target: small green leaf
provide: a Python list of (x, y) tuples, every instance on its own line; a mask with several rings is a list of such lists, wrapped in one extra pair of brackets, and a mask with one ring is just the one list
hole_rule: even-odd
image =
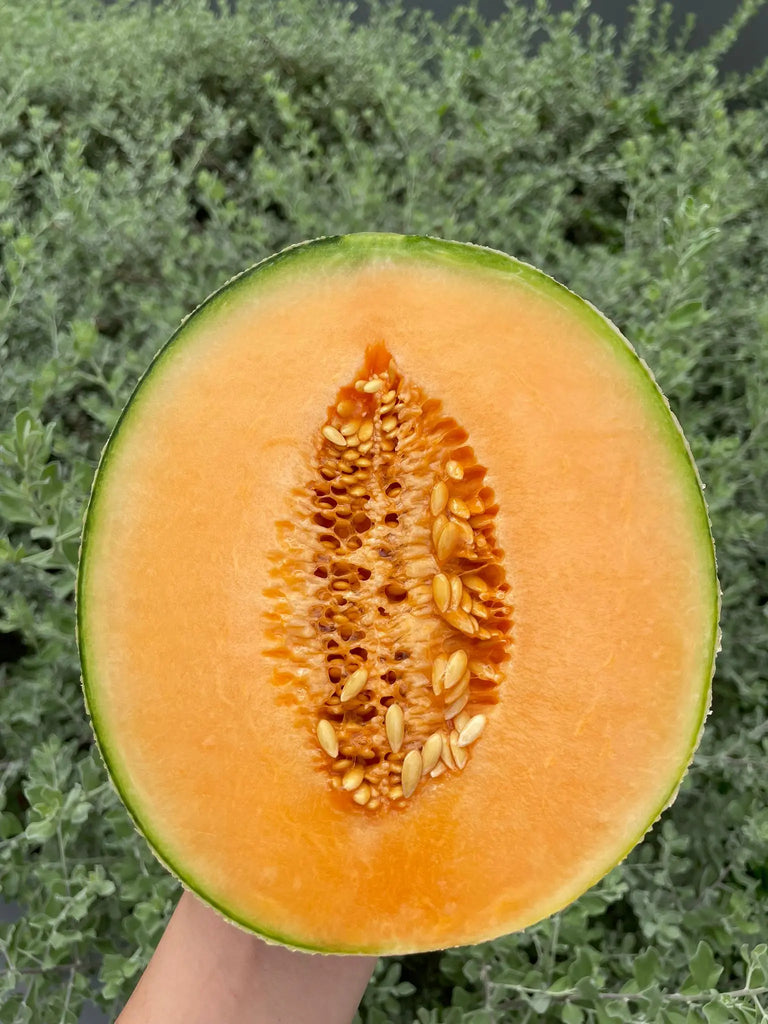
[(572, 1003), (568, 1003), (561, 1009), (561, 1018), (562, 1024), (583, 1024), (584, 1018), (584, 1012), (580, 1007)]
[(22, 832), (23, 827), (18, 817), (13, 813), (9, 811), (4, 811), (0, 813), (0, 839), (9, 839), (17, 835)]
[(712, 949), (706, 941), (702, 940), (698, 945), (689, 965), (691, 977), (699, 989), (705, 991), (714, 987), (723, 971), (723, 967), (716, 964)]
[(701, 1008), (708, 1024), (732, 1024), (733, 1018), (729, 1009), (720, 1002), (714, 1000), (707, 1003)]
[(646, 951), (635, 957), (633, 964), (633, 974), (640, 990), (646, 989), (659, 977), (661, 965), (657, 951), (654, 947), (649, 947)]

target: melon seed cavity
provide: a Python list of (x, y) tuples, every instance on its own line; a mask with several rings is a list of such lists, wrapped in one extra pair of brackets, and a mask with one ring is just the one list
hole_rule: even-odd
[(405, 807), (430, 785), (449, 785), (452, 777), (470, 767), (472, 752), (487, 729), (511, 643), (512, 614), (509, 589), (494, 531), (498, 505), (468, 442), (468, 433), (399, 369), (382, 343), (368, 350), (362, 370), (339, 393), (310, 443), (311, 459), (305, 484), (294, 496), (294, 519), (279, 523), (281, 545), (272, 555), (270, 650), (282, 702), (295, 706), (298, 722), (310, 738), (307, 758), (351, 812), (376, 813)]

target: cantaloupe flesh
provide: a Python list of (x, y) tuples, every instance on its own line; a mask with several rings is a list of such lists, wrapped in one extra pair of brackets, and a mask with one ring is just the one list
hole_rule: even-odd
[[(119, 426), (99, 475), (88, 518), (79, 589), (80, 639), (87, 699), (104, 755), (124, 799), (159, 856), (190, 886), (239, 924), (299, 947), (339, 952), (405, 952), (473, 942), (525, 927), (571, 901), (627, 854), (672, 797), (695, 745), (706, 712), (716, 639), (717, 593), (711, 539), (698, 480), (678, 428), (648, 373), (614, 329), (592, 309), (533, 269), (482, 250), (381, 236), (356, 236), (302, 247), (233, 284), (196, 313), (153, 367)], [(290, 514), (290, 493), (303, 485), (304, 457), (339, 389), (351, 380), (367, 346), (384, 340), (405, 373), (465, 427), (499, 503), (497, 530), (514, 607), (514, 636), (501, 698), (466, 770), (416, 793), (402, 812), (376, 816), (342, 807), (330, 799), (327, 778), (316, 770), (314, 736), (299, 732), (272, 682), (264, 632), (269, 553), (277, 544), (276, 523)]]

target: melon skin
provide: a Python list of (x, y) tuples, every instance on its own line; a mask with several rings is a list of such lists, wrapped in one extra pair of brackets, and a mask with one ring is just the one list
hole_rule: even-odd
[[(642, 837), (674, 799), (701, 736), (710, 701), (715, 656), (719, 646), (720, 597), (712, 536), (701, 484), (692, 455), (679, 424), (649, 370), (614, 324), (594, 307), (536, 269), (502, 253), (484, 247), (418, 236), (371, 234), (325, 237), (293, 246), (244, 271), (211, 295), (185, 320), (148, 367), (111, 434), (95, 476), (84, 526), (77, 590), (77, 623), (84, 695), (101, 756), (139, 832), (144, 835), (156, 856), (181, 882), (234, 923), (267, 939), (298, 949), (329, 953), (405, 953), (490, 939), (560, 909), (619, 863)], [(701, 586), (705, 588), (709, 617), (699, 643), (704, 668), (694, 686), (697, 699), (675, 771), (669, 773), (665, 789), (651, 811), (619, 850), (614, 848), (591, 874), (539, 901), (531, 919), (519, 915), (493, 916), (488, 931), (448, 930), (438, 943), (407, 932), (377, 933), (375, 916), (370, 925), (373, 934), (350, 941), (298, 930), (295, 921), (281, 928), (279, 910), (263, 921), (241, 911), (236, 902), (218, 897), (206, 879), (185, 865), (136, 795), (122, 740), (117, 740), (101, 685), (104, 660), (97, 657), (91, 631), (99, 628), (94, 620), (95, 594), (91, 580), (102, 554), (102, 496), (109, 489), (113, 462), (118, 464), (124, 435), (130, 442), (130, 432), (142, 415), (142, 403), (152, 384), (183, 349), (191, 330), (202, 328), (207, 320), (222, 317), (240, 302), (256, 302), (274, 281), (294, 273), (326, 273), (329, 269), (365, 267), (378, 260), (388, 265), (404, 264), (449, 267), (469, 276), (509, 278), (582, 322), (619, 358), (631, 364), (637, 380), (641, 380), (649, 418), (662, 426), (687, 487), (689, 524), (696, 541)], [(115, 473), (125, 473), (124, 467), (116, 464)]]

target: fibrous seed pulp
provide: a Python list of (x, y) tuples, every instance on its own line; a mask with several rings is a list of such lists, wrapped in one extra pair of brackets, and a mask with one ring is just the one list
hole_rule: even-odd
[(401, 373), (383, 344), (368, 350), (362, 371), (340, 391), (311, 449), (304, 484), (293, 496), (292, 519), (279, 522), (280, 545), (273, 555), (270, 634), (273, 639), (274, 675), (284, 703), (291, 704), (313, 734), (317, 769), (325, 774), (332, 793), (369, 813), (405, 807), (425, 783), (443, 785), (468, 764), (471, 748), (485, 730), (510, 653), (512, 618), (509, 588), (494, 530), (498, 506), (462, 427)]

